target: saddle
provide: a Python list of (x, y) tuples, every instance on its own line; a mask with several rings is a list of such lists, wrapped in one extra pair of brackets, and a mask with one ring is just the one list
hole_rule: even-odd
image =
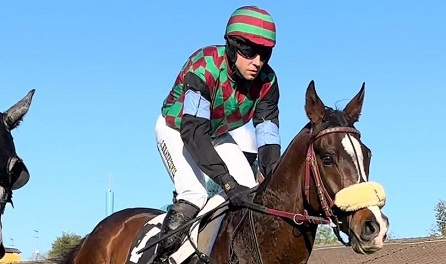
[[(209, 257), (218, 232), (224, 215), (221, 213), (227, 209), (223, 207), (210, 215), (195, 223), (189, 228), (189, 236), (185, 238), (180, 248), (169, 257), (169, 263), (180, 264), (189, 259), (197, 250)], [(157, 246), (154, 246), (140, 253), (137, 252), (153, 243), (159, 238), (159, 234), (164, 218), (167, 213), (159, 215), (147, 222), (138, 233), (132, 244), (126, 264), (144, 264), (151, 263), (152, 259), (155, 254)], [(199, 212), (198, 217), (206, 213), (220, 205), (226, 200), (225, 194), (221, 193), (210, 198), (203, 209)]]

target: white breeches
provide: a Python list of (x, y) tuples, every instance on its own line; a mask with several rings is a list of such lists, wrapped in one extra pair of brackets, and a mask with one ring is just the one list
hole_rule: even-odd
[[(175, 186), (177, 194), (176, 200), (185, 200), (201, 208), (205, 205), (208, 196), (206, 188), (206, 176), (201, 170), (185, 148), (179, 132), (167, 126), (164, 118), (160, 115), (156, 123), (155, 134), (158, 149), (162, 160)], [(212, 142), (216, 151), (225, 163), (230, 173), (239, 184), (252, 188), (256, 183), (252, 170), (242, 151), (234, 141), (230, 134), (227, 133), (214, 139)]]

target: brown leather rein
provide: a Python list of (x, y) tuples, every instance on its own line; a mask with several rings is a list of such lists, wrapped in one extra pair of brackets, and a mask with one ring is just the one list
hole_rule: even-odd
[[(262, 257), (260, 252), (254, 225), (254, 221), (252, 217), (252, 212), (255, 211), (265, 214), (273, 215), (292, 220), (297, 225), (301, 225), (305, 223), (316, 224), (329, 224), (333, 222), (335, 226), (333, 228), (335, 234), (340, 242), (349, 247), (349, 242), (345, 243), (340, 235), (340, 225), (341, 223), (333, 212), (334, 202), (327, 191), (322, 180), (315, 155), (314, 144), (315, 140), (332, 133), (339, 133), (356, 134), (360, 135), (360, 131), (351, 127), (335, 127), (322, 130), (310, 138), (310, 142), (307, 151), (305, 169), (305, 179), (304, 192), (305, 198), (308, 204), (310, 203), (310, 179), (313, 177), (319, 201), (323, 209), (325, 217), (315, 216), (310, 216), (305, 208), (303, 214), (287, 212), (273, 209), (251, 202), (245, 202), (244, 206), (250, 209), (243, 215), (241, 220), (235, 228), (231, 238), (229, 258), (233, 257), (235, 253), (233, 247), (235, 235), (240, 229), (247, 215), (249, 215), (251, 231), (253, 235), (258, 263), (263, 263)], [(169, 236), (174, 234), (187, 227), (206, 216), (207, 214), (215, 212), (216, 210), (228, 205), (228, 200), (226, 202), (217, 207), (205, 214), (190, 221), (167, 236), (160, 238), (137, 252), (138, 254), (150, 248)], [(200, 252), (195, 248), (196, 253), (206, 264), (209, 258), (204, 254)], [(257, 187), (254, 187), (251, 192), (256, 192)], [(312, 134), (312, 129), (309, 133)]]
[(357, 129), (350, 127), (335, 127), (322, 130), (316, 136), (312, 137), (307, 152), (305, 168), (306, 172), (305, 178), (304, 193), (307, 203), (310, 204), (310, 180), (312, 176), (315, 183), (316, 191), (320, 203), (324, 211), (325, 217), (314, 216), (310, 216), (307, 210), (304, 210), (303, 214), (286, 212), (265, 207), (261, 205), (246, 201), (245, 206), (251, 210), (267, 214), (273, 215), (292, 220), (296, 225), (300, 225), (304, 223), (321, 224), (329, 224), (331, 220), (335, 225), (339, 226), (340, 224), (336, 216), (333, 212), (334, 202), (328, 193), (323, 183), (315, 155), (314, 147), (313, 145), (315, 140), (332, 133), (336, 133), (361, 134)]

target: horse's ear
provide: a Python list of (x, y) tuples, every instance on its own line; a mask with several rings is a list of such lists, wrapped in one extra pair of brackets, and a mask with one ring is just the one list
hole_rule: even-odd
[(32, 100), (35, 91), (33, 88), (27, 95), (14, 105), (4, 112), (3, 119), (4, 124), (9, 131), (10, 131), (17, 127), (25, 114), (26, 114), (28, 110)]
[(364, 81), (360, 90), (356, 96), (347, 104), (343, 111), (348, 115), (350, 125), (352, 125), (359, 120), (359, 119), (361, 112), (364, 98), (365, 90), (365, 83)]
[(323, 103), (317, 94), (315, 88), (314, 81), (312, 80), (309, 84), (309, 85), (306, 92), (306, 99), (305, 110), (308, 117), (313, 124), (316, 123), (322, 119), (325, 113), (325, 107)]

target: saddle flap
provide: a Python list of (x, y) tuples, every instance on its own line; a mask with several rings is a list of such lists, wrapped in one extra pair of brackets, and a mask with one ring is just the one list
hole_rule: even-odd
[[(209, 255), (218, 232), (223, 215), (222, 215), (215, 219), (211, 218), (211, 222), (202, 223), (198, 222), (194, 224), (190, 227), (190, 241), (187, 237), (179, 249), (169, 257), (169, 263), (174, 263), (178, 264), (182, 263), (190, 257), (195, 251), (194, 247), (191, 243), (191, 239), (196, 247), (198, 243), (198, 250), (204, 254)], [(164, 213), (148, 221), (138, 233), (132, 245), (127, 262), (127, 264), (145, 264), (149, 262), (156, 251), (156, 246), (153, 247), (144, 252), (137, 254), (137, 252), (157, 239), (166, 213)], [(199, 213), (197, 217), (202, 215), (210, 211), (220, 205), (225, 201), (226, 197), (224, 194), (218, 194), (209, 199), (205, 206)], [(213, 215), (218, 215), (224, 208), (214, 213)]]
[[(195, 252), (195, 248), (191, 243), (191, 241), (197, 246), (197, 239), (198, 241), (198, 250), (203, 253), (209, 256), (216, 238), (223, 216), (223, 214), (216, 219), (214, 219), (210, 222), (207, 222), (203, 229), (199, 232), (200, 225), (196, 224), (192, 226), (191, 240), (186, 239), (180, 248), (174, 253), (169, 257), (169, 263), (182, 263), (186, 260)], [(220, 194), (214, 196), (210, 199), (208, 201), (204, 208), (199, 212), (198, 217), (210, 211), (225, 202), (226, 198), (222, 191)], [(218, 211), (213, 214), (218, 216)], [(224, 210), (223, 208), (219, 210)]]

